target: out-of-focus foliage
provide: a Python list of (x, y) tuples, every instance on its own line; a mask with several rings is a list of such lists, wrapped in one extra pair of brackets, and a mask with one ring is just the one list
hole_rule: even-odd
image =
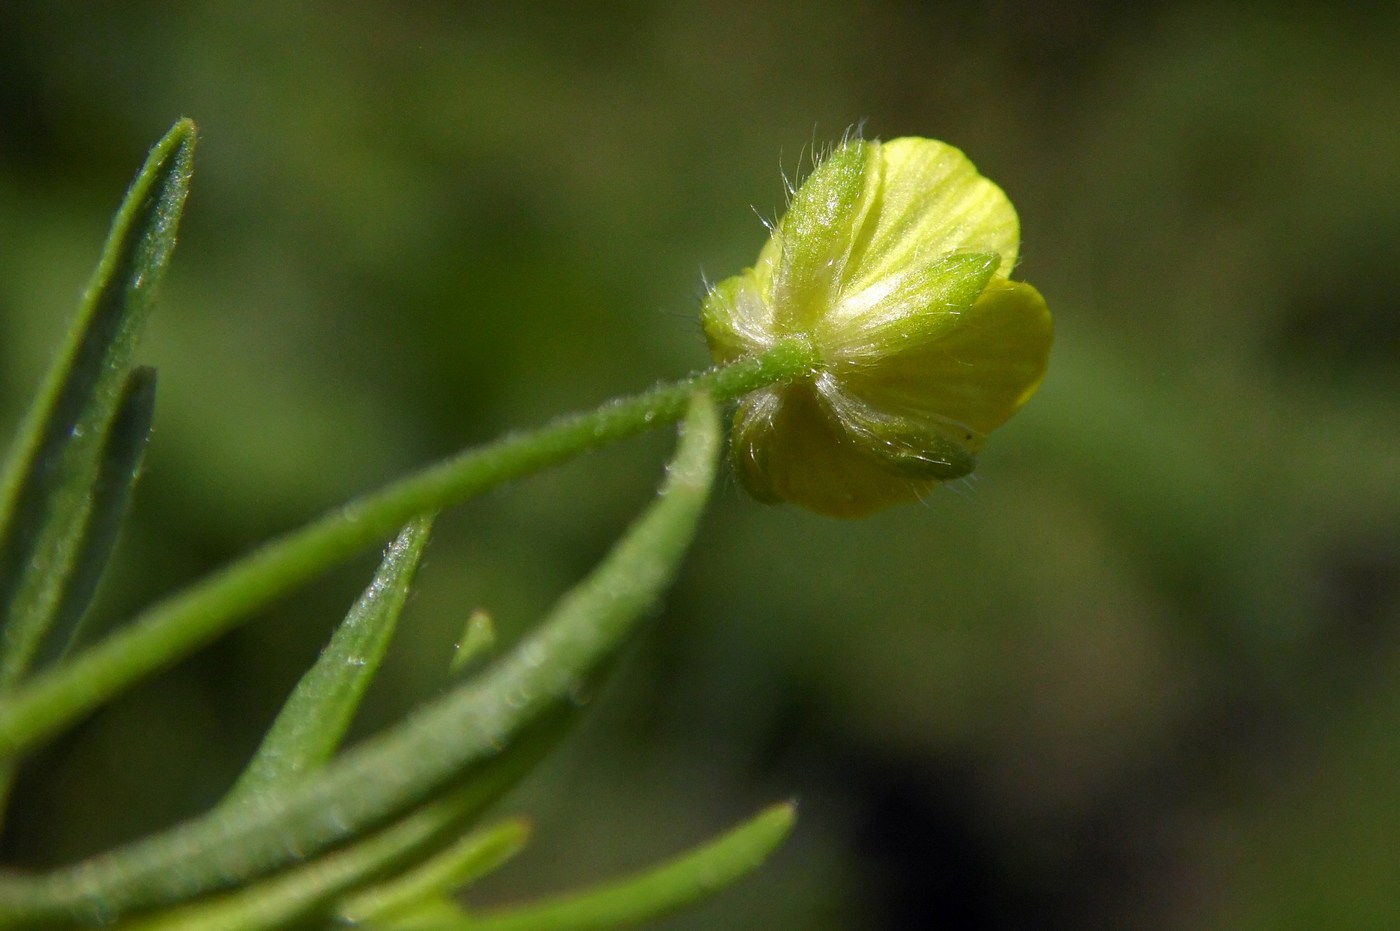
[[(1327, 923), (1379, 927), (1400, 910), (1400, 804), (1400, 304), (1386, 274), (1400, 263), (1399, 12), (1302, 4), (970, 5), (679, 2), (617, 6), (206, 2), (0, 5), (0, 420), (8, 433), (69, 315), (134, 159), (179, 114), (198, 118), (204, 141), (180, 247), (141, 357), (162, 371), (154, 441), (102, 614), (109, 619), (328, 505), (431, 456), (706, 364), (696, 313), (702, 282), (738, 272), (750, 259), (784, 200), (778, 169), (800, 174), (811, 150), (863, 119), (867, 136), (929, 135), (955, 143), (1006, 189), (1023, 217), (1023, 267), (1055, 311), (1058, 340), (1042, 392), (999, 436), (971, 482), (855, 525), (754, 505), (733, 487), (721, 492), (665, 617), (566, 752), (509, 805), (539, 814), (537, 841), (493, 890), (504, 899), (646, 864), (786, 791), (803, 798), (801, 827), (764, 875), (670, 927), (849, 929), (955, 926), (1303, 927)], [(54, 862), (189, 813), (220, 796), (368, 565), (353, 566), (105, 712), (45, 755), (19, 786), (5, 851), (18, 861)], [(449, 647), (472, 608), (486, 606), (509, 638), (587, 568), (647, 495), (668, 436), (605, 452), (444, 517), (367, 717), (381, 723), (446, 682)]]

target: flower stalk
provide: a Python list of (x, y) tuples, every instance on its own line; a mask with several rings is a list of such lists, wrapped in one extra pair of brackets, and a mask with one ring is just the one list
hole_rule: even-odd
[(610, 401), (594, 410), (565, 417), (532, 431), (517, 433), (457, 455), (335, 509), (310, 524), (274, 540), (194, 586), (156, 605), (65, 663), (37, 675), (0, 700), (0, 761), (20, 754), (102, 704), (129, 685), (205, 645), (270, 602), (363, 549), (380, 543), (416, 516), (463, 502), (489, 489), (608, 444), (681, 419), (692, 396), (705, 392), (718, 402), (730, 401), (761, 387), (806, 375), (814, 363), (809, 345), (799, 338), (777, 342), (765, 353), (706, 370), (679, 381), (662, 384), (636, 396)]

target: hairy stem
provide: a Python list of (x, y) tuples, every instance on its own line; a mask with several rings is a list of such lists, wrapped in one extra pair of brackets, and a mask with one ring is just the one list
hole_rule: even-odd
[(493, 487), (627, 437), (679, 420), (693, 394), (706, 391), (720, 403), (810, 371), (815, 362), (812, 348), (800, 339), (781, 342), (762, 355), (711, 369), (628, 398), (611, 401), (592, 411), (564, 417), (535, 430), (514, 434), (449, 458), (338, 508), (307, 525), (270, 542), (203, 581), (152, 606), (110, 636), (62, 664), (40, 674), (0, 700), (0, 760), (15, 757), (97, 707), (129, 685), (206, 644), (276, 598), (359, 551), (393, 535), (400, 526), (418, 515), (462, 502)]

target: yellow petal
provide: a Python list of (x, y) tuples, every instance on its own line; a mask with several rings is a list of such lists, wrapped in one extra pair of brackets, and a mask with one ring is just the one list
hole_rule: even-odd
[(951, 252), (996, 252), (1002, 259), (995, 275), (1008, 278), (1017, 261), (1019, 246), (1019, 219), (1010, 201), (998, 186), (981, 175), (959, 149), (937, 140), (907, 137), (877, 144), (880, 169), (878, 193), (863, 220), (861, 233), (845, 266), (848, 276), (842, 294), (856, 293), (913, 267), (927, 266)]
[(1043, 379), (1052, 340), (1052, 320), (1041, 294), (1029, 284), (994, 279), (985, 292), (951, 325), (945, 326), (931, 341), (896, 352), (873, 364), (835, 363), (829, 373), (853, 398), (889, 415), (963, 430), (970, 449), (976, 451), (987, 434), (1007, 420), (1028, 400)]

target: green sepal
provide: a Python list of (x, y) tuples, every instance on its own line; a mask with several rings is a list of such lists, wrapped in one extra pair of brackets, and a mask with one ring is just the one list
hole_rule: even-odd
[(864, 439), (863, 450), (881, 462), (895, 474), (914, 481), (931, 480), (946, 482), (967, 476), (976, 469), (977, 457), (967, 441), (956, 436), (951, 428), (892, 418), (878, 421), (865, 420), (851, 433)]
[(717, 363), (725, 364), (757, 351), (759, 339), (767, 339), (771, 323), (771, 311), (757, 294), (751, 269), (742, 274), (730, 277), (711, 287), (704, 298), (700, 313), (702, 328), (711, 352)]
[(824, 157), (793, 195), (792, 200), (775, 233), (781, 255), (774, 267), (771, 298), (776, 332), (784, 334), (807, 332), (818, 322), (836, 295), (847, 261), (863, 219), (863, 196), (875, 180), (867, 176), (879, 170), (865, 141), (854, 138)]
[(1000, 262), (997, 252), (965, 252), (950, 254), (929, 265), (916, 267), (871, 289), (871, 294), (851, 294), (819, 322), (815, 339), (821, 358), (839, 373), (841, 365), (872, 365), (908, 349), (924, 344), (960, 322), (960, 316), (979, 298), (993, 277)]

